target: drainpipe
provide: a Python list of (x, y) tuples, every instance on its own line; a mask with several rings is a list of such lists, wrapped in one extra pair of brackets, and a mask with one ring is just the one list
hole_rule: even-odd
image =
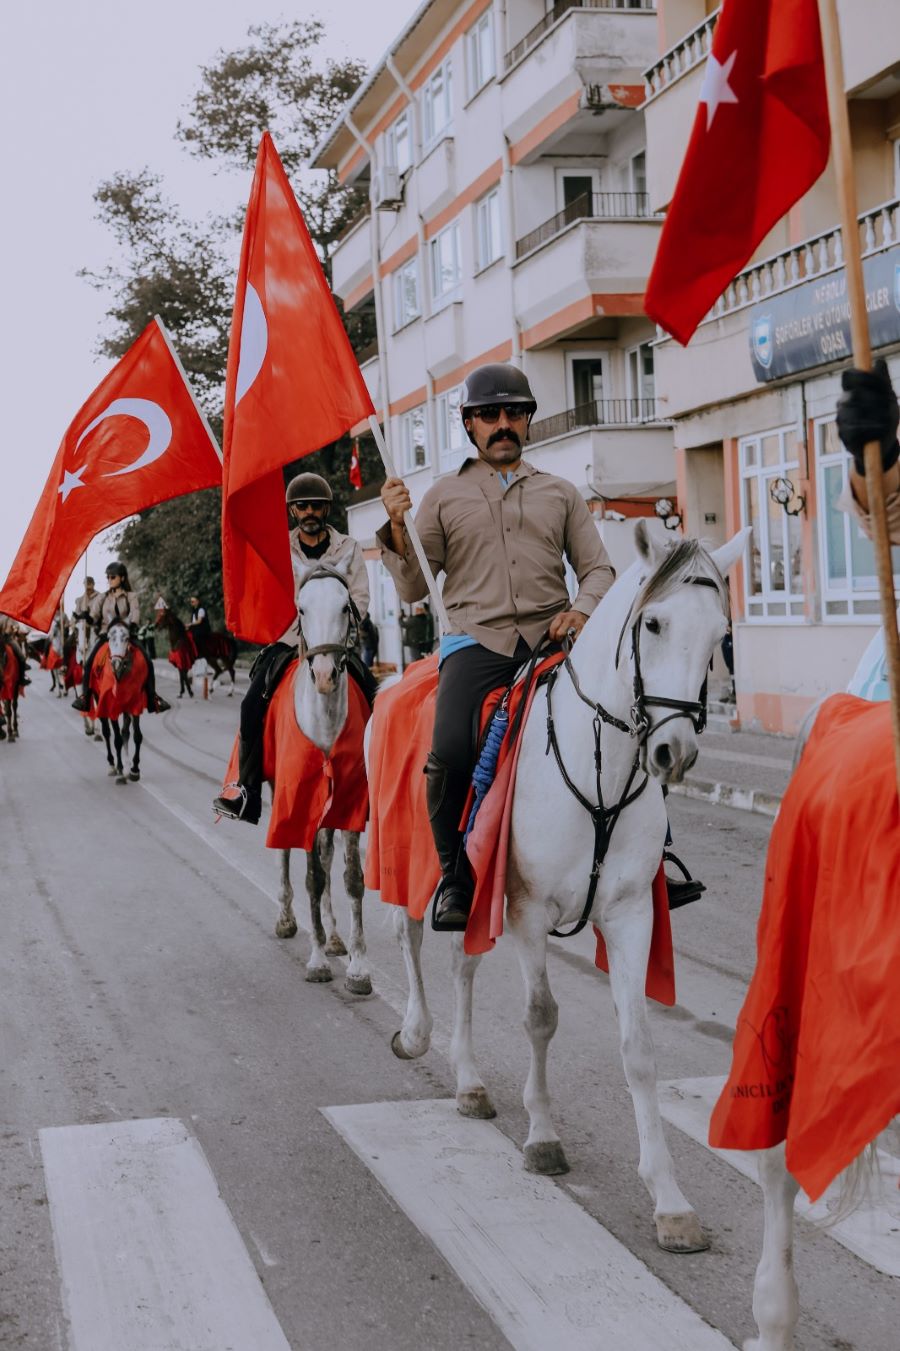
[(380, 391), (386, 426), (389, 419), (389, 391), (386, 349), (386, 332), (384, 318), (380, 271), (380, 258), (378, 217), (374, 197), (376, 162), (374, 147), (356, 127), (349, 114), (344, 117), (348, 129), (369, 158), (370, 166), (370, 217), (371, 221), (370, 248), (379, 356)]
[[(512, 331), (512, 363), (522, 367), (521, 329), (516, 311), (513, 266), (515, 259), (515, 201), (513, 183), (513, 170), (508, 139), (504, 133), (502, 148), (502, 176), (501, 180), (503, 204), (507, 227), (506, 263), (510, 286), (510, 307)], [(506, 0), (497, 0), (495, 6), (500, 42), (500, 64), (504, 63), (508, 42)], [(503, 74), (498, 69), (498, 78)]]

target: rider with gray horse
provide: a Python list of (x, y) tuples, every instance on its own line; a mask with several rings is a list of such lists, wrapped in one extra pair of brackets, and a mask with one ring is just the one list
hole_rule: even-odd
[[(325, 567), (346, 566), (348, 591), (359, 620), (367, 614), (369, 602), (368, 576), (360, 543), (338, 531), (327, 521), (334, 495), (326, 479), (308, 471), (294, 477), (286, 488), (286, 503), (291, 521), (290, 546), (300, 571), (319, 564)], [(262, 649), (253, 665), (249, 689), (241, 704), (238, 784), (231, 786), (240, 790), (236, 797), (218, 796), (213, 803), (215, 813), (255, 824), (260, 820), (263, 767), (263, 729), (267, 708), (284, 673), (298, 654), (299, 630), (296, 622), (275, 642)], [(348, 649), (346, 656), (348, 669), (372, 704), (377, 683), (354, 651)]]
[[(536, 469), (521, 457), (537, 405), (526, 375), (512, 364), (489, 364), (469, 373), (459, 402), (465, 430), (476, 451), (454, 475), (446, 475), (428, 488), (415, 519), (432, 572), (445, 572), (443, 598), (452, 630), (442, 636), (433, 744), (425, 768), (428, 811), (442, 874), (433, 905), (432, 926), (440, 930), (465, 930), (475, 888), (459, 826), (478, 752), (480, 710), (485, 696), (494, 688), (508, 685), (545, 635), (553, 642), (576, 638), (616, 576), (589, 512), (574, 483)], [(401, 601), (415, 603), (427, 595), (427, 585), (402, 520), (413, 504), (401, 479), (389, 478), (380, 491), (390, 521), (377, 532), (384, 564), (394, 578)], [(700, 883), (668, 881), (671, 907), (699, 895)], [(567, 557), (579, 584), (574, 601), (568, 597), (563, 560)]]
[(84, 664), (82, 692), (73, 702), (72, 707), (80, 712), (89, 713), (91, 705), (90, 679), (94, 661), (99, 650), (106, 638), (108, 628), (116, 619), (129, 624), (132, 644), (141, 651), (146, 660), (148, 672), (145, 688), (148, 712), (164, 712), (172, 706), (156, 693), (153, 663), (146, 649), (135, 637), (140, 617), (137, 595), (131, 590), (125, 565), (119, 562), (112, 562), (106, 568), (108, 587), (95, 610), (94, 624), (98, 631), (98, 636)]

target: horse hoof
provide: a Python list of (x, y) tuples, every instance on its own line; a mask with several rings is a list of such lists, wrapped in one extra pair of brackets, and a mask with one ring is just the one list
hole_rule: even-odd
[(129, 780), (135, 782), (140, 780), (140, 771), (130, 770), (128, 776)]
[(333, 975), (329, 967), (316, 966), (316, 967), (307, 967), (305, 977), (306, 981), (310, 983), (328, 983), (332, 981)]
[(122, 786), (127, 784), (127, 778), (123, 775), (117, 775), (115, 781), (118, 786)]
[(462, 1116), (475, 1119), (487, 1120), (495, 1118), (497, 1113), (484, 1087), (473, 1090), (459, 1093), (456, 1098), (457, 1110)]
[(113, 767), (109, 767), (107, 772), (109, 777), (115, 777), (117, 773), (116, 769)]
[(676, 1253), (693, 1253), (705, 1251), (710, 1247), (709, 1240), (705, 1237), (696, 1214), (691, 1211), (683, 1214), (660, 1215), (655, 1217), (658, 1245), (665, 1251)]
[(569, 1172), (569, 1166), (562, 1146), (559, 1141), (547, 1141), (526, 1145), (524, 1151), (524, 1165), (526, 1171), (543, 1175), (561, 1175)]
[(372, 994), (373, 989), (371, 979), (368, 975), (364, 976), (354, 976), (346, 975), (344, 983), (345, 989), (350, 993), (359, 996), (364, 996)]
[(280, 920), (276, 923), (275, 930), (276, 936), (280, 939), (289, 939), (295, 937), (298, 931), (296, 922), (294, 920), (286, 921)]
[(402, 1039), (402, 1030), (398, 1030), (391, 1039), (391, 1049), (396, 1058), (405, 1061), (410, 1061), (419, 1058), (405, 1049)]
[(345, 945), (339, 934), (333, 933), (329, 938), (325, 946), (325, 951), (327, 955), (343, 956), (347, 956), (347, 950)]

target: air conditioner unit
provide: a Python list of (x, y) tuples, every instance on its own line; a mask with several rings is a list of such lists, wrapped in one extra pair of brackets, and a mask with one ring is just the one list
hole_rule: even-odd
[(396, 210), (402, 205), (402, 184), (400, 172), (394, 166), (382, 166), (376, 171), (373, 196), (374, 206), (380, 210)]

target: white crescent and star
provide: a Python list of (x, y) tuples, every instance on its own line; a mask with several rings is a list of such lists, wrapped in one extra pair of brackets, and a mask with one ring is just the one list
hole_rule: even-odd
[(707, 120), (707, 132), (711, 127), (720, 104), (736, 104), (740, 101), (728, 83), (737, 55), (736, 49), (721, 64), (711, 52), (708, 58), (698, 102), (706, 104)]
[[(120, 398), (114, 400), (82, 430), (75, 447), (76, 451), (90, 432), (106, 419), (115, 416), (131, 416), (144, 423), (149, 434), (148, 444), (139, 457), (129, 464), (100, 475), (100, 477), (115, 477), (137, 471), (162, 458), (172, 441), (172, 422), (162, 407), (154, 401), (138, 398)], [(63, 480), (57, 489), (64, 503), (74, 489), (88, 486), (81, 477), (87, 466), (83, 465), (74, 472), (64, 468)]]
[(258, 293), (248, 280), (246, 284), (242, 320), (239, 357), (235, 389), (235, 408), (252, 385), (262, 367), (267, 352), (268, 330), (266, 316)]

